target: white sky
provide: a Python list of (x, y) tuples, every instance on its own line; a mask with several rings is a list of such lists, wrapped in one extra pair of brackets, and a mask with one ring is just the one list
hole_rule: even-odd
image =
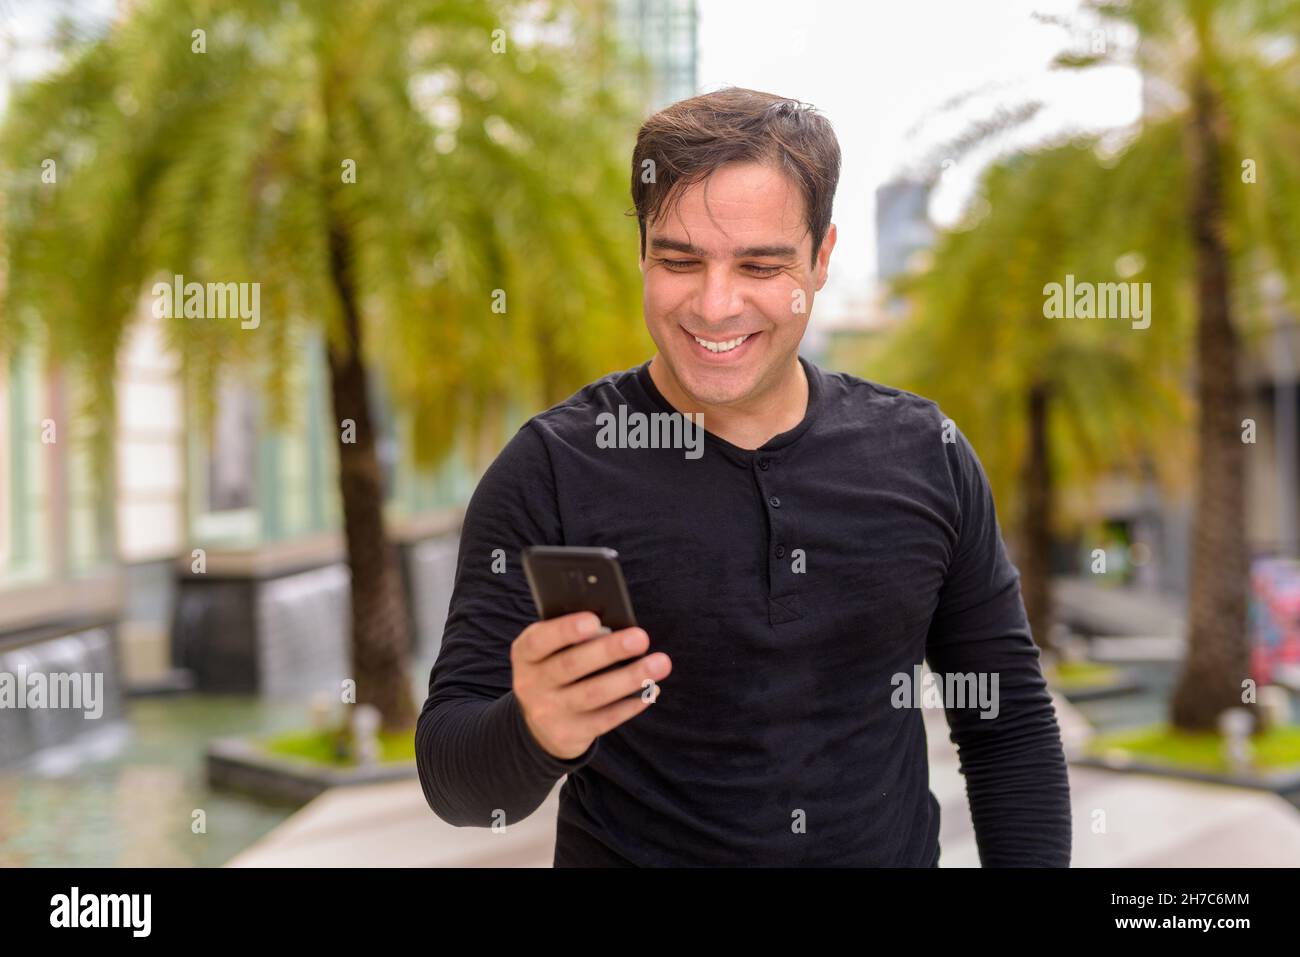
[[(1031, 18), (1031, 13), (1076, 16), (1077, 0), (718, 0), (699, 0), (700, 92), (734, 84), (803, 100), (827, 115), (836, 130), (843, 157), (834, 215), (838, 236), (829, 278), (813, 312), (818, 324), (860, 314), (873, 289), (875, 265), (874, 190), (999, 105), (1011, 106), (1038, 98), (1046, 104), (1042, 113), (1019, 139), (1032, 141), (1059, 130), (1115, 127), (1135, 121), (1140, 111), (1140, 81), (1133, 71), (1117, 67), (1085, 74), (1048, 70), (1051, 58), (1064, 49), (1089, 44), (1095, 23), (1080, 21), (1077, 36)], [(983, 159), (973, 157), (949, 170), (934, 197), (931, 213), (942, 223), (951, 220), (967, 196)], [(934, 117), (933, 112), (952, 97), (992, 85), (996, 89), (957, 111)]]

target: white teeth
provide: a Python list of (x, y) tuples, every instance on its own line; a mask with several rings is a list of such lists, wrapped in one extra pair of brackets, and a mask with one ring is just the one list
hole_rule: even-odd
[(718, 353), (728, 352), (742, 344), (749, 336), (748, 334), (735, 339), (719, 342), (710, 342), (695, 336), (696, 341), (711, 352)]

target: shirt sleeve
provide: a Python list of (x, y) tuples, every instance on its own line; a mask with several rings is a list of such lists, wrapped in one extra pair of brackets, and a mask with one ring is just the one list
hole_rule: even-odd
[(968, 701), (963, 708), (945, 700), (945, 713), (965, 780), (981, 864), (986, 867), (1011, 866), (1069, 867), (1071, 851), (1071, 813), (1067, 770), (1054, 708), (1040, 667), (1039, 652), (1031, 634), (1019, 586), (1020, 575), (1005, 550), (987, 477), (969, 441), (957, 430), (956, 441), (945, 447), (959, 511), (957, 540), (927, 638), (927, 658), (936, 678), (960, 672), (987, 681), (995, 708), (983, 709)]
[(483, 476), (468, 504), (461, 533), (455, 579), (441, 648), (430, 675), (429, 692), (416, 725), (416, 755), (419, 778), (430, 807), (442, 820), (457, 826), (492, 826), (497, 820), (507, 825), (524, 819), (541, 804), (561, 776), (586, 764), (600, 745), (598, 737), (583, 755), (565, 761), (546, 752), (528, 729), (512, 688), (510, 645), (537, 616), (521, 565), (520, 552), (527, 545), (563, 544), (548, 453), (537, 428), (530, 423), (520, 429)]

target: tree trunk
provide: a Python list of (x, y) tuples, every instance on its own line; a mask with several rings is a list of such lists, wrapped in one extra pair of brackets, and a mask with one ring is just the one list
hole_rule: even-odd
[(351, 575), (351, 662), (358, 703), (370, 703), (379, 709), (385, 731), (403, 731), (414, 727), (416, 715), (409, 679), (410, 629), (396, 554), (384, 530), (382, 474), (369, 407), (368, 374), (362, 360), (360, 319), (352, 275), (348, 236), (337, 225), (330, 232), (330, 272), (340, 305), (346, 342), (332, 342), (328, 349), (333, 408), (339, 433), (339, 474), (348, 562)]
[(1199, 74), (1194, 84), (1188, 140), (1190, 167), (1190, 221), (1195, 253), (1197, 290), (1196, 371), (1198, 398), (1198, 440), (1187, 649), (1182, 671), (1172, 699), (1171, 720), (1175, 727), (1189, 731), (1215, 731), (1222, 710), (1242, 706), (1242, 682), (1251, 676), (1245, 605), (1248, 574), (1243, 485), (1244, 450), (1241, 434), (1238, 340), (1230, 314), (1229, 262), (1225, 243), (1222, 150), (1224, 117), (1204, 74)]
[(1028, 428), (1028, 449), (1023, 467), (1022, 486), (1024, 492), (1023, 521), (1021, 536), (1023, 548), (1020, 565), (1023, 597), (1033, 638), (1042, 651), (1054, 650), (1051, 633), (1052, 613), (1050, 578), (1051, 566), (1051, 530), (1053, 510), (1053, 486), (1050, 468), (1047, 417), (1049, 398), (1049, 387), (1045, 381), (1036, 381), (1031, 385), (1027, 400)]

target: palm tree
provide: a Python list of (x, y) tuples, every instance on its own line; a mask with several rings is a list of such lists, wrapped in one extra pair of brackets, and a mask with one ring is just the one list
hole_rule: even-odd
[[(1179, 236), (1191, 245), (1192, 257), (1181, 284), (1164, 291), (1165, 299), (1184, 294), (1195, 304), (1194, 369), (1198, 413), (1187, 653), (1171, 705), (1171, 724), (1186, 731), (1214, 730), (1223, 710), (1241, 706), (1243, 682), (1250, 674), (1246, 608), (1249, 563), (1245, 533), (1243, 411), (1239, 364), (1244, 323), (1261, 317), (1261, 277), (1268, 271), (1282, 278), (1289, 309), (1300, 310), (1300, 164), (1295, 133), (1300, 115), (1300, 59), (1294, 39), (1300, 35), (1300, 2), (1289, 0), (1133, 0), (1123, 5), (1092, 0), (1084, 5), (1105, 23), (1130, 27), (1139, 39), (1131, 59), (1141, 71), (1149, 99), (1148, 123), (1177, 122), (1184, 136), (1167, 148), (1163, 173), (1184, 180), (1187, 200)], [(1063, 58), (1065, 65), (1087, 68), (1124, 57), (1119, 47), (1095, 57)], [(1134, 219), (1147, 213), (1144, 203), (1130, 210)]]
[[(1150, 236), (1135, 235), (1124, 223), (1096, 215), (1086, 202), (1096, 191), (1127, 195), (1144, 185), (1145, 152), (1130, 151), (1110, 170), (1097, 163), (1097, 142), (1083, 139), (1005, 158), (985, 171), (969, 220), (941, 234), (924, 269), (895, 284), (912, 306), (908, 319), (869, 363), (869, 373), (931, 397), (977, 446), (997, 499), (1009, 507), (1009, 526), (1018, 533), (1022, 591), (1033, 636), (1042, 649), (1051, 650), (1050, 548), (1053, 530), (1063, 527), (1062, 489), (1087, 488), (1095, 479), (1119, 469), (1141, 475), (1150, 464), (1164, 484), (1177, 487), (1181, 450), (1168, 444), (1186, 415), (1179, 388), (1179, 354), (1173, 303), (1154, 329), (1045, 317), (1044, 285), (1072, 274), (1115, 279), (1116, 261), (1132, 263), (1129, 279), (1159, 284), (1182, 268), (1182, 250), (1162, 241), (1165, 232), (1153, 215)], [(1178, 214), (1168, 196), (1159, 204), (1166, 220)], [(1151, 251), (1142, 260), (1132, 244)]]
[[(1084, 9), (1112, 29), (1104, 53), (1057, 58), (1061, 66), (1087, 70), (1096, 65), (1129, 62), (1142, 71), (1147, 109), (1118, 156), (1104, 155), (1095, 179), (1074, 184), (1075, 224), (1084, 224), (1071, 254), (1055, 261), (1056, 272), (1086, 253), (1097, 265), (1130, 250), (1145, 259), (1146, 269), (1157, 305), (1151, 328), (1175, 333), (1150, 337), (1168, 357), (1189, 345), (1197, 412), (1194, 476), (1195, 493), (1186, 661), (1171, 703), (1171, 723), (1182, 731), (1213, 731), (1223, 710), (1241, 706), (1243, 681), (1251, 674), (1245, 610), (1248, 581), (1244, 499), (1240, 349), (1243, 328), (1271, 306), (1261, 293), (1267, 274), (1281, 278), (1286, 307), (1300, 312), (1300, 163), (1296, 149), (1300, 115), (1299, 0), (1084, 0)], [(1109, 390), (1091, 390), (1090, 409), (1075, 408), (1076, 421), (1104, 406), (1142, 408), (1141, 395), (1111, 379)], [(1108, 415), (1100, 441), (1110, 443), (1120, 420)], [(963, 304), (955, 289), (946, 306), (956, 320)], [(1121, 25), (1138, 38), (1131, 50), (1119, 42)], [(1008, 242), (1005, 229), (987, 234), (992, 244)], [(1020, 223), (1036, 230), (1033, 210)], [(1057, 215), (1043, 198), (1042, 217)], [(1256, 713), (1256, 731), (1263, 729), (1262, 713)], [(1165, 461), (1164, 445), (1157, 449), (1157, 462)]]
[[(617, 54), (609, 37), (588, 27), (571, 1), (529, 5), (515, 0), (369, 0), (361, 2), (268, 3), (263, 0), (148, 0), (131, 6), (105, 36), (80, 45), (64, 68), (20, 91), (0, 138), (8, 264), (0, 343), (42, 329), (53, 356), (89, 378), (101, 432), (113, 421), (112, 377), (118, 346), (152, 282), (178, 274), (202, 282), (259, 282), (263, 318), (253, 330), (231, 320), (169, 318), (168, 335), (198, 393), (210, 399), (218, 371), (230, 363), (258, 361), (271, 400), (281, 394), (298, 329), (317, 324), (326, 334), (333, 413), (340, 427), (339, 482), (352, 595), (352, 665), (358, 700), (378, 706), (386, 731), (413, 727), (415, 712), (408, 675), (409, 639), (399, 576), (384, 524), (383, 493), (368, 389), (376, 371), (411, 415), (414, 452), (427, 465), (499, 418), (509, 404), (537, 405), (637, 352), (639, 278), (632, 258), (613, 255), (628, 240), (620, 217), (634, 116), (631, 104), (600, 85), (588, 64)], [(54, 159), (57, 182), (42, 182), (44, 160)]]

